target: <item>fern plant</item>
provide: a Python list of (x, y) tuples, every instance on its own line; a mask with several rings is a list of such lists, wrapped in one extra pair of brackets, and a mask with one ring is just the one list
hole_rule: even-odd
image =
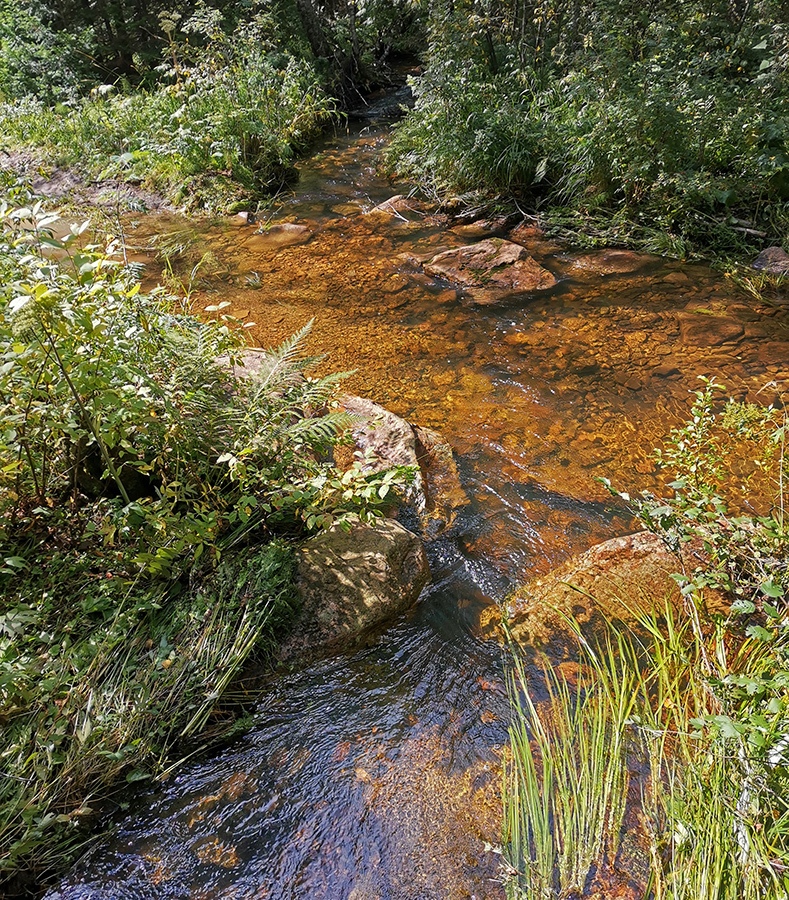
[[(359, 467), (339, 473), (330, 461), (329, 450), (353, 418), (326, 408), (344, 373), (312, 378), (309, 371), (322, 360), (305, 352), (311, 322), (274, 351), (259, 351), (260, 367), (249, 377), (236, 365), (244, 340), (228, 315), (208, 322), (173, 312), (174, 301), (160, 290), (144, 295), (137, 280), (106, 253), (78, 247), (79, 228), (60, 241), (52, 236), (53, 217), (39, 204), (16, 205), (6, 200), (1, 208), (0, 265), (4, 286), (0, 299), (0, 533), (15, 549), (5, 557), (25, 559), (25, 546), (52, 527), (52, 517), (67, 512), (69, 523), (62, 530), (82, 541), (88, 532), (128, 553), (130, 562), (151, 574), (173, 574), (173, 566), (188, 567), (208, 549), (215, 558), (257, 528), (268, 538), (275, 532), (302, 533), (356, 516), (374, 516), (402, 472), (366, 476)], [(53, 262), (53, 248), (63, 259)]]

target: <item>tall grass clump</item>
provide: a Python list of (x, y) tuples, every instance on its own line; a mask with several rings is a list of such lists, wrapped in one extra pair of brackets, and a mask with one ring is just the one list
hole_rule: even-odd
[[(673, 900), (783, 897), (787, 887), (784, 876), (789, 859), (788, 776), (783, 739), (789, 722), (784, 704), (788, 674), (786, 632), (781, 632), (780, 645), (768, 650), (757, 637), (744, 640), (735, 662), (711, 676), (705, 673), (703, 658), (719, 650), (723, 635), (711, 636), (703, 654), (688, 623), (675, 622), (670, 608), (640, 616), (641, 638), (612, 630), (604, 647), (582, 643), (581, 662), (587, 673), (571, 686), (548, 672), (549, 699), (537, 704), (523, 687), (523, 666), (516, 661), (510, 761), (505, 774), (504, 841), (508, 898), (562, 898), (581, 896), (593, 886), (639, 885), (645, 895)], [(756, 703), (731, 692), (729, 685), (773, 682)], [(612, 702), (611, 685), (616, 683), (619, 702)]]
[(549, 700), (539, 704), (523, 686), (528, 683), (521, 660), (515, 656), (512, 689), (514, 715), (510, 733), (512, 753), (509, 769), (505, 771), (506, 794), (505, 819), (509, 864), (525, 896), (536, 897), (566, 896), (582, 892), (590, 875), (606, 856), (616, 856), (625, 808), (627, 784), (625, 729), (633, 708), (633, 673), (623, 678), (610, 678), (604, 669), (595, 669), (592, 676), (582, 670), (574, 686), (545, 670)]
[[(628, 632), (613, 626), (593, 636), (576, 629), (579, 646), (579, 673), (572, 683), (546, 669), (547, 697), (544, 682), (525, 677), (524, 648), (513, 647), (511, 754), (504, 779), (506, 888), (510, 899), (579, 897), (589, 890), (628, 886), (658, 900), (785, 898), (789, 889), (789, 629), (785, 604), (789, 542), (783, 514), (785, 420), (780, 411), (717, 401), (718, 387), (709, 383), (696, 393), (692, 419), (676, 433), (661, 458), (674, 474), (672, 499), (646, 496), (636, 505), (643, 522), (677, 552), (678, 601), (656, 597), (651, 610), (622, 596), (623, 609), (633, 622)], [(727, 614), (710, 615), (704, 597), (711, 591), (728, 598)], [(692, 571), (682, 550), (689, 543), (702, 562)], [(748, 502), (761, 507), (750, 515), (737, 515), (731, 510)], [(772, 489), (758, 501), (745, 485)]]

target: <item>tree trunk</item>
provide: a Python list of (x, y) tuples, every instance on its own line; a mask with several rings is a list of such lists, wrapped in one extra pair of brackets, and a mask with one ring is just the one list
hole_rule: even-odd
[(319, 17), (311, 0), (296, 0), (296, 4), (305, 34), (315, 57), (325, 59), (332, 55)]

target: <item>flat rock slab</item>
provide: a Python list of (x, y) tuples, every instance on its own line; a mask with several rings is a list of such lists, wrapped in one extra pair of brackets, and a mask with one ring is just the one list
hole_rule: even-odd
[(767, 366), (776, 367), (784, 367), (789, 365), (789, 342), (775, 341), (769, 341), (758, 345), (756, 349), (756, 357), (758, 361)]
[(293, 631), (278, 652), (282, 661), (319, 656), (356, 643), (369, 631), (408, 609), (415, 601), (430, 578), (428, 561), (421, 540), (394, 520), (384, 519), (372, 525), (356, 525), (348, 533), (338, 526), (307, 541), (298, 553), (296, 583), (302, 599), (302, 608)]
[(695, 311), (684, 311), (677, 314), (681, 337), (683, 343), (694, 346), (717, 346), (730, 341), (736, 340), (744, 334), (744, 325), (732, 317), (718, 314)]
[[(638, 613), (664, 609), (667, 602), (677, 611), (681, 611), (683, 602), (677, 583), (671, 576), (682, 569), (683, 563), (670, 553), (659, 537), (645, 531), (604, 542), (573, 558), (544, 577), (533, 580), (515, 592), (509, 614), (509, 631), (516, 641), (535, 648), (559, 642), (577, 648), (577, 639), (565, 616), (573, 617), (586, 635), (593, 634), (607, 622), (634, 622)], [(704, 564), (705, 558), (699, 546), (687, 545), (683, 548), (683, 562), (689, 572)], [(727, 598), (709, 589), (704, 595), (709, 609), (715, 612), (727, 612)]]
[(248, 237), (244, 246), (252, 250), (261, 250), (274, 249), (303, 244), (310, 240), (313, 233), (311, 229), (304, 225), (290, 223), (275, 224), (263, 232), (255, 233)]
[(573, 270), (580, 270), (599, 275), (624, 274), (633, 273), (661, 262), (660, 258), (656, 256), (627, 250), (617, 250), (611, 249), (582, 255), (573, 260), (572, 266)]
[(489, 305), (515, 293), (528, 293), (553, 287), (556, 283), (556, 278), (539, 264), (522, 246), (498, 237), (440, 253), (425, 264), (425, 273), (441, 278), (464, 287), (475, 302)]

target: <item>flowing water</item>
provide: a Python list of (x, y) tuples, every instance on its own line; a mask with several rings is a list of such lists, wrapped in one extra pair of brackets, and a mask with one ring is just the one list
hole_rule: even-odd
[(633, 528), (627, 513), (594, 478), (607, 477), (621, 489), (636, 491), (658, 485), (651, 451), (686, 414), (699, 375), (716, 376), (733, 396), (767, 403), (784, 394), (789, 342), (789, 308), (757, 303), (708, 268), (636, 255), (574, 252), (525, 227), (517, 238), (559, 281), (554, 289), (484, 307), (422, 274), (415, 261), (479, 238), (416, 209), (395, 215), (367, 212), (396, 191), (372, 168), (383, 132), (334, 136), (303, 168), (299, 185), (260, 226), (232, 220), (193, 222), (173, 215), (141, 216), (124, 224), (129, 250), (158, 279), (162, 258), (169, 259), (169, 276), (191, 290), (195, 308), (229, 301), (228, 311), (248, 324), (253, 342), (270, 347), (315, 318), (310, 349), (328, 355), (325, 370), (356, 370), (346, 386), (418, 424), (438, 428), (453, 445), (469, 502), (450, 531), (427, 547), (434, 579), (410, 614), (394, 622), (372, 645), (273, 680), (261, 693), (251, 733), (215, 758), (182, 767), (170, 781), (134, 800), (112, 837), (95, 848), (51, 898), (201, 898), (295, 900), (447, 900), (499, 898), (498, 857), (485, 848), (500, 839), (499, 781), (508, 709), (501, 650), (489, 627), (511, 586), (546, 571), (570, 554)]

